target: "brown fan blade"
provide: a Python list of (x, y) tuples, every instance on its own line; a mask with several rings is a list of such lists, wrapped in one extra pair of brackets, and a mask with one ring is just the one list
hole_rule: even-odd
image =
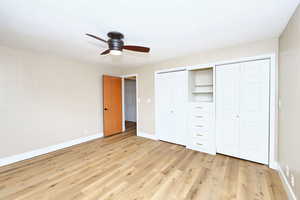
[(93, 38), (97, 39), (106, 43), (107, 43), (107, 41), (97, 36), (90, 34), (87, 33), (86, 35)]
[(128, 45), (124, 45), (123, 48), (124, 49), (133, 51), (142, 52), (148, 53), (150, 50), (150, 48), (146, 47), (138, 46)]
[(108, 48), (106, 51), (105, 49), (105, 51), (101, 53), (101, 55), (105, 55), (111, 52), (110, 51)]

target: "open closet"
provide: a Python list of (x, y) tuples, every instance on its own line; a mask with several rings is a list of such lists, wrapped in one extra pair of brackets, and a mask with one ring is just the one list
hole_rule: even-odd
[(186, 146), (191, 149), (209, 153), (213, 154), (215, 153), (214, 142), (214, 134), (213, 136), (214, 125), (214, 67), (208, 66), (202, 67), (188, 70), (189, 88), (188, 96), (189, 94), (188, 103), (188, 132), (187, 137), (189, 137), (188, 142)]
[(207, 153), (214, 154), (219, 153), (240, 158), (265, 164), (269, 164), (269, 121), (270, 114), (269, 110), (270, 106), (270, 59), (261, 59), (248, 61), (232, 63), (185, 67), (179, 70), (156, 72), (155, 77), (156, 132), (159, 139), (165, 141), (183, 145), (190, 149)]

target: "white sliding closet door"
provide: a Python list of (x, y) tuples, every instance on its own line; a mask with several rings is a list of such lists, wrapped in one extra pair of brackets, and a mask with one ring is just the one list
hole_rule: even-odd
[(172, 76), (173, 80), (172, 95), (172, 106), (173, 106), (171, 115), (173, 115), (172, 119), (173, 118), (171, 126), (173, 127), (174, 134), (176, 135), (176, 141), (175, 143), (183, 145), (186, 145), (187, 131), (187, 121), (186, 123), (187, 117), (187, 95), (188, 97), (187, 90), (188, 86), (187, 77), (187, 72), (185, 71), (180, 71), (178, 72), (172, 72), (174, 73)]
[(174, 142), (173, 139), (172, 132), (170, 129), (170, 124), (172, 123), (172, 119), (170, 115), (171, 114), (172, 106), (171, 101), (172, 103), (172, 94), (171, 87), (172, 89), (171, 75), (168, 73), (164, 73), (162, 74), (157, 74), (156, 77), (156, 103), (155, 101), (156, 107), (156, 131), (158, 135), (159, 139), (166, 141)]
[(239, 77), (239, 70), (240, 64), (230, 64), (232, 65), (221, 66), (216, 68), (216, 92), (217, 96), (216, 101), (216, 130), (217, 136), (216, 138), (217, 152), (228, 155), (238, 157), (239, 155), (239, 148), (238, 150), (239, 142), (239, 125), (237, 120), (239, 107), (238, 104)]
[(257, 60), (242, 63), (217, 66), (216, 75), (216, 134), (217, 152), (228, 155), (261, 163), (268, 164), (269, 130), (269, 76), (270, 60)]
[(173, 143), (185, 145), (185, 139), (184, 135), (186, 134), (186, 115), (187, 105), (186, 107), (187, 99), (187, 75), (186, 71), (177, 71), (175, 72), (170, 72), (166, 73), (156, 74), (156, 113), (156, 128), (157, 134), (159, 139)]
[(240, 76), (240, 98), (239, 102), (240, 108), (240, 116), (239, 120), (240, 126), (240, 157), (245, 159), (267, 164), (268, 162), (269, 131), (269, 74), (270, 60), (257, 60), (259, 61), (246, 62), (241, 65)]

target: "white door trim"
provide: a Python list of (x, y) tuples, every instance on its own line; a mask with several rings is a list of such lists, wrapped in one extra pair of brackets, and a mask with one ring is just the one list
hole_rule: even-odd
[(127, 75), (123, 75), (121, 76), (122, 80), (122, 130), (125, 131), (125, 99), (125, 78), (130, 77), (136, 76), (136, 128), (137, 136), (139, 136), (139, 104), (138, 86), (138, 74), (129, 74)]
[(171, 68), (162, 70), (158, 70), (154, 72), (155, 75), (161, 73), (165, 73), (178, 71), (182, 71), (186, 70), (186, 67), (174, 67), (176, 68)]
[(275, 169), (277, 169), (278, 165), (277, 166), (278, 156), (278, 80), (278, 64), (276, 54), (273, 54), (269, 56), (269, 57), (271, 61), (270, 76), (270, 136), (269, 163), (269, 167)]

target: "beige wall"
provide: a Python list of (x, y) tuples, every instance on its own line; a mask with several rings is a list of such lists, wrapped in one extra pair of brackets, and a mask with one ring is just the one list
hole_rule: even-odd
[[(235, 46), (222, 49), (214, 50), (209, 51), (184, 57), (181, 57), (167, 61), (152, 65), (134, 68), (131, 68), (123, 70), (123, 74), (131, 74), (138, 73), (138, 94), (140, 99), (139, 108), (139, 131), (150, 134), (155, 134), (154, 111), (154, 71), (158, 70), (183, 66), (196, 65), (210, 63), (210, 62), (225, 61), (238, 58), (255, 56), (274, 53), (278, 53), (278, 39), (270, 39), (261, 41), (245, 44)], [(151, 102), (147, 102), (149, 98)]]
[(102, 132), (102, 98), (101, 74), (118, 74), (121, 72), (114, 68), (107, 68), (74, 62), (57, 57), (48, 56), (26, 51), (0, 47), (0, 158), (37, 149)]
[(279, 50), (279, 97), (281, 104), (279, 111), (279, 162), (284, 171), (287, 165), (288, 165), (295, 178), (296, 185), (295, 190), (298, 198), (300, 198), (300, 130), (299, 126), (300, 120), (300, 8), (299, 5), (296, 11), (280, 38)]
[[(0, 158), (6, 156), (17, 154), (82, 137), (95, 134), (102, 131), (102, 112), (100, 112), (102, 104), (101, 92), (101, 74), (119, 74), (121, 71), (112, 67), (107, 68), (99, 66), (88, 65), (67, 60), (61, 58), (38, 54), (31, 52), (0, 47), (0, 119), (1, 123), (0, 130)], [(214, 50), (170, 60), (157, 64), (134, 68), (122, 69), (122, 74), (138, 74), (138, 94), (140, 99), (139, 106), (139, 128), (142, 133), (155, 134), (154, 117), (154, 71), (162, 69), (184, 66), (202, 64), (213, 62), (273, 53), (278, 51), (278, 39), (269, 39), (267, 40), (239, 45), (222, 49)]]

